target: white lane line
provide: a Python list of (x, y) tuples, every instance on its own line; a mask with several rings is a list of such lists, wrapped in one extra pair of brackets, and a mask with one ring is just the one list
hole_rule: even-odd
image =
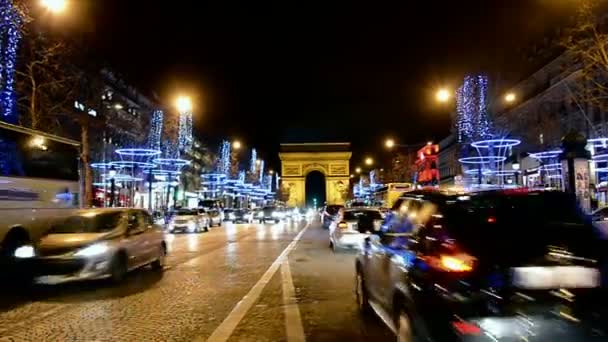
[[(308, 228), (310, 224), (307, 224), (275, 260), (254, 286), (250, 290), (236, 305), (230, 313), (218, 327), (214, 331), (206, 341), (211, 342), (222, 342), (227, 341), (234, 331), (239, 323), (257, 300), (268, 283), (277, 271), (290, 252), (294, 249), (297, 243)], [(198, 338), (194, 341), (204, 341), (204, 338)]]
[(288, 342), (305, 342), (305, 337), (301, 317), (295, 293), (295, 289), (288, 260), (286, 257), (281, 266), (282, 284), (283, 300), (285, 316), (285, 323)]

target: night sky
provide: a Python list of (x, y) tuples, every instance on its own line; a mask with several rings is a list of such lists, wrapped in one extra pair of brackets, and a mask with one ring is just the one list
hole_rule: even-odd
[(573, 12), (574, 0), (426, 1), (377, 1), (364, 3), (328, 1), (319, 2), (285, 1), (274, 4), (258, 1), (200, 1), (104, 0), (89, 9), (94, 24), (90, 37), (90, 46), (131, 82), (170, 101), (181, 91), (196, 97), (196, 134), (205, 141), (213, 142), (223, 137), (238, 138), (248, 147), (255, 146), (274, 167), (278, 167), (277, 151), (279, 142), (322, 141), (352, 141), (354, 150), (353, 165), (359, 163), (365, 154), (381, 154), (383, 137), (390, 135), (404, 143), (441, 139), (449, 132), (449, 106), (441, 106), (433, 102), (432, 91), (443, 84), (456, 88), (466, 72), (485, 72), (492, 76), (500, 72), (502, 79), (516, 81), (523, 77), (522, 50), (551, 30), (559, 18)]

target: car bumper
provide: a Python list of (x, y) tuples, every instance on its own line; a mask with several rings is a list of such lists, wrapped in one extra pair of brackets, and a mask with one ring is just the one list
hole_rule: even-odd
[(183, 225), (174, 225), (170, 227), (169, 227), (168, 231), (171, 233), (188, 232), (194, 232), (196, 229), (197, 228), (193, 226)]
[(351, 234), (340, 234), (335, 237), (333, 243), (338, 247), (347, 247), (360, 249), (362, 247), (364, 240), (368, 235), (367, 234), (353, 233)]
[(111, 254), (97, 256), (94, 258), (59, 257), (35, 258), (24, 262), (24, 266), (31, 272), (34, 282), (40, 284), (57, 284), (75, 281), (100, 279), (109, 277), (111, 264)]

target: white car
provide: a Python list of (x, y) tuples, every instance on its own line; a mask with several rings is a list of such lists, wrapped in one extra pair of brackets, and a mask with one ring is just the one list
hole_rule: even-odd
[(178, 209), (170, 221), (167, 226), (168, 231), (172, 233), (181, 232), (195, 233), (199, 233), (202, 231), (208, 231), (210, 224), (210, 220), (208, 215), (199, 215), (198, 211), (190, 209)]
[(380, 210), (371, 208), (356, 208), (354, 209), (347, 209), (335, 220), (330, 224), (329, 229), (330, 247), (335, 251), (341, 248), (353, 248), (360, 249), (364, 240), (371, 232), (379, 231), (383, 220)]

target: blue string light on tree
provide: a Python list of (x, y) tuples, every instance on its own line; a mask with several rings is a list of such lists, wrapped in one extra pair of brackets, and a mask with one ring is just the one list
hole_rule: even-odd
[(0, 119), (10, 122), (16, 122), (17, 120), (15, 109), (15, 103), (16, 99), (14, 86), (15, 84), (15, 71), (17, 56), (17, 50), (21, 35), (19, 30), (22, 20), (16, 9), (14, 8), (12, 0), (0, 0), (0, 111), (1, 115)]
[(244, 184), (245, 182), (245, 171), (239, 171), (238, 177), (238, 181), (240, 184)]
[(231, 160), (231, 144), (228, 140), (223, 140), (220, 149), (220, 160), (218, 164), (218, 172), (225, 175), (228, 175), (230, 170)]
[(259, 172), (259, 182), (262, 182), (264, 175), (264, 170), (265, 164), (264, 160), (262, 160), (260, 161)]
[(157, 150), (161, 150), (161, 138), (163, 126), (164, 114), (162, 110), (156, 110), (152, 112), (152, 117), (148, 141), (148, 145), (150, 149)]
[(255, 148), (252, 148), (251, 152), (250, 167), (250, 171), (253, 175), (256, 171), (257, 152)]
[(192, 111), (182, 111), (179, 115), (178, 145), (180, 151), (189, 151), (192, 146), (193, 137), (192, 130)]
[(475, 76), (466, 76), (462, 85), (457, 91), (457, 108), (456, 106), (457, 115), (456, 126), (458, 134), (458, 138), (460, 142), (468, 142), (487, 138), (491, 137), (491, 123), (488, 115), (487, 106), (487, 100), (488, 78), (484, 75), (479, 75)]

